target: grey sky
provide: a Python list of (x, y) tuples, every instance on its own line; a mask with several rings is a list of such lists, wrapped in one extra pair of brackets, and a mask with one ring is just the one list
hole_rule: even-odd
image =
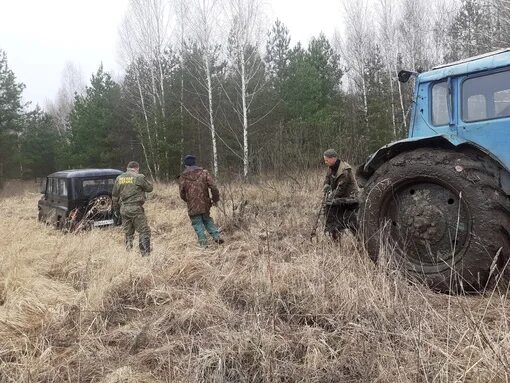
[[(87, 81), (102, 61), (106, 70), (115, 73), (121, 73), (117, 52), (118, 28), (127, 8), (128, 0), (0, 0), (0, 49), (7, 51), (9, 66), (26, 86), (24, 94), (25, 100), (44, 105), (47, 100), (53, 100), (60, 86), (62, 71), (67, 62), (74, 62), (83, 72)], [(322, 31), (330, 38), (335, 28), (341, 23), (340, 0), (317, 0), (311, 1), (273, 0), (268, 2), (268, 12), (271, 19), (279, 18), (286, 24), (290, 31), (293, 43), (298, 41), (307, 42), (311, 36), (317, 35)]]

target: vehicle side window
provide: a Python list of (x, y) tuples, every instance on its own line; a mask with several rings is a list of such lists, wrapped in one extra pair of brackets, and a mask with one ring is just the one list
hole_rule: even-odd
[(471, 121), (482, 120), (487, 118), (487, 109), (486, 100), (485, 96), (480, 94), (481, 95), (474, 95), (470, 96), (467, 100), (467, 107), (466, 111), (467, 115), (467, 121)]
[(58, 195), (60, 196), (67, 197), (68, 193), (67, 190), (67, 186), (66, 179), (59, 179), (58, 182)]
[(432, 123), (437, 126), (442, 125), (446, 125), (449, 123), (448, 102), (448, 86), (446, 81), (445, 81), (434, 84), (432, 87)]
[(505, 90), (494, 92), (495, 115), (498, 117), (506, 117), (510, 116), (510, 89), (505, 89)]
[(510, 117), (510, 71), (505, 71), (467, 79), (463, 82), (462, 89), (462, 117), (463, 121), (470, 122), (487, 120), (506, 117)]
[(55, 178), (48, 178), (47, 185), (47, 194), (52, 195), (57, 195), (58, 193), (58, 180)]

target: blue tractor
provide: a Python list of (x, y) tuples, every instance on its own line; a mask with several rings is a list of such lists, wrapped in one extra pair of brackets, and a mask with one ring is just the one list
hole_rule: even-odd
[(400, 71), (398, 80), (405, 82), (415, 74), (416, 82), (408, 138), (386, 145), (373, 154), (357, 171), (364, 187), (359, 216), (367, 250), (375, 262), (385, 253), (391, 253), (393, 261), (403, 270), (437, 290), (455, 292), (486, 289), (496, 279), (510, 258), (510, 49), (503, 50), (436, 67), (424, 73)]

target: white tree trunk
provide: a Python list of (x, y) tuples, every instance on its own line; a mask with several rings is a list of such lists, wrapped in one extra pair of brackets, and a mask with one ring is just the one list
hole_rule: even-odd
[(209, 58), (206, 54), (204, 57), (205, 63), (206, 75), (207, 81), (208, 103), (208, 109), (210, 129), (211, 134), (213, 157), (213, 173), (216, 178), (218, 174), (218, 162), (217, 149), (216, 134), (214, 122), (213, 104), (213, 100), (211, 74), (211, 70), (210, 65)]
[(365, 121), (365, 125), (368, 133), (369, 126), (368, 109), (367, 89), (366, 87), (365, 74), (364, 67), (362, 67), (361, 74), (362, 90), (363, 100), (363, 104)]
[(244, 171), (243, 173), (245, 177), (249, 174), (249, 161), (248, 122), (248, 118), (247, 101), (246, 82), (245, 61), (244, 50), (240, 51), (241, 63), (241, 94), (242, 102), (243, 124), (243, 167)]

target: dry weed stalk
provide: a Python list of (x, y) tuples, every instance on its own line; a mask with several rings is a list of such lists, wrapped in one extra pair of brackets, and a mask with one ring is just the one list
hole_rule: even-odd
[[(249, 185), (232, 184), (225, 188), (224, 212), (215, 210), (215, 217), (225, 230), (226, 246), (199, 250), (183, 203), (179, 201), (176, 185), (156, 185), (155, 195), (148, 201), (147, 212), (154, 234), (154, 252), (148, 260), (125, 252), (119, 229), (94, 230), (75, 235), (63, 234), (36, 222), (36, 192), (23, 191), (0, 200), (0, 296), (0, 382), (341, 382), (345, 381), (410, 382), (508, 382), (510, 375), (507, 353), (510, 347), (508, 291), (496, 289), (481, 296), (451, 297), (434, 293), (372, 263), (354, 237), (348, 235), (337, 245), (322, 237), (317, 244), (307, 240), (315, 208), (318, 176), (283, 181), (261, 180)], [(235, 207), (248, 200), (241, 216)], [(391, 259), (390, 247), (383, 258)]]

